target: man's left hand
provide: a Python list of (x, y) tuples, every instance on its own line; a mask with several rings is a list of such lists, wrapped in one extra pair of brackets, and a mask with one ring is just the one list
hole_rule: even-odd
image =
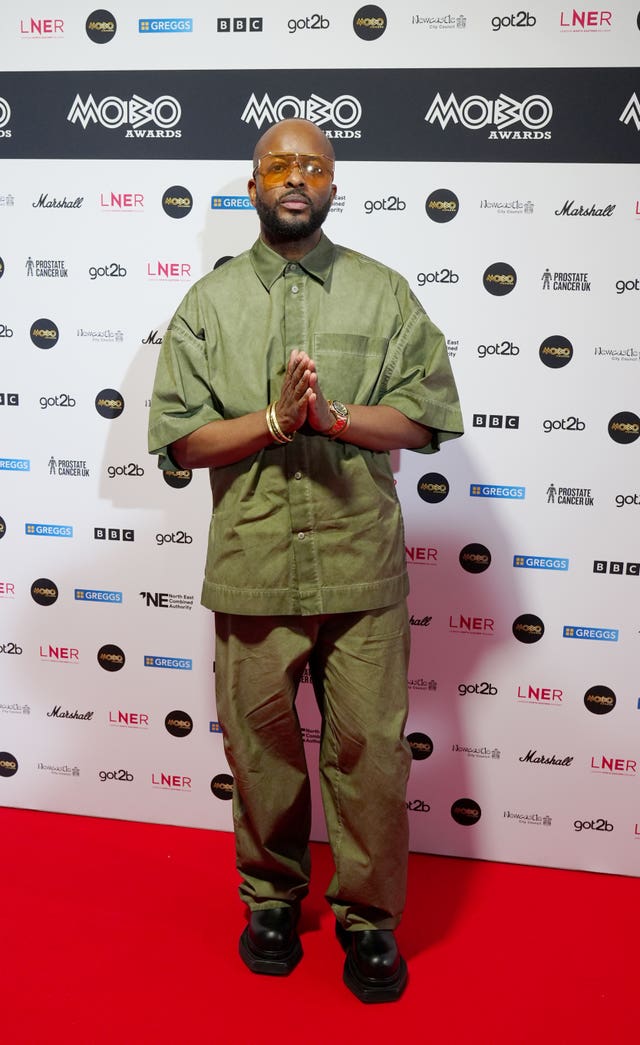
[(335, 418), (329, 409), (327, 401), (320, 386), (318, 374), (313, 360), (308, 359), (306, 366), (310, 372), (309, 387), (312, 393), (308, 401), (308, 421), (313, 429), (322, 433), (328, 432), (335, 422)]

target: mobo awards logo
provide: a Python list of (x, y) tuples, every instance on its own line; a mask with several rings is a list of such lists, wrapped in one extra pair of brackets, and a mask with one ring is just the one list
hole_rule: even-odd
[(539, 357), (542, 363), (549, 368), (556, 369), (562, 368), (572, 361), (573, 353), (573, 347), (571, 342), (565, 337), (561, 335), (551, 335), (543, 340), (539, 349)]
[(526, 644), (531, 644), (537, 642), (543, 637), (545, 628), (542, 620), (537, 615), (524, 613), (518, 616), (514, 621), (512, 627), (512, 631), (515, 638), (519, 641)]
[(192, 476), (192, 471), (188, 469), (183, 469), (179, 470), (174, 469), (170, 470), (163, 470), (162, 474), (165, 482), (171, 487), (177, 489), (181, 489), (187, 486), (191, 482)]
[(50, 319), (46, 318), (40, 318), (33, 323), (30, 329), (30, 337), (33, 344), (40, 349), (49, 349), (53, 347), (57, 344), (59, 337), (59, 331), (56, 324)]
[(439, 223), (445, 223), (450, 221), (455, 218), (459, 211), (459, 201), (457, 195), (450, 190), (445, 188), (432, 191), (427, 198), (425, 205), (427, 216), (433, 221)]
[(125, 663), (126, 659), (124, 651), (118, 646), (113, 644), (105, 644), (98, 650), (97, 657), (98, 664), (106, 671), (111, 672), (115, 672), (121, 670)]
[(620, 444), (628, 444), (637, 440), (640, 435), (640, 417), (634, 413), (629, 411), (621, 411), (614, 415), (610, 420), (608, 426), (608, 432), (612, 440)]
[(3, 750), (0, 754), (0, 777), (4, 777), (7, 778), (13, 776), (18, 770), (18, 763), (16, 757), (12, 754)]
[(42, 606), (48, 606), (53, 604), (57, 600), (59, 592), (56, 584), (49, 578), (42, 577), (35, 580), (31, 587), (31, 596), (36, 603)]
[(165, 727), (169, 734), (175, 737), (181, 737), (189, 735), (193, 728), (193, 720), (185, 711), (175, 710), (165, 716)]
[(430, 737), (423, 733), (419, 732), (413, 732), (406, 737), (408, 743), (411, 749), (412, 758), (415, 760), (426, 760), (433, 752), (433, 743)]
[(359, 38), (368, 41), (374, 40), (378, 38), (385, 32), (387, 25), (387, 17), (384, 11), (379, 7), (375, 5), (366, 5), (359, 9), (356, 13), (353, 20), (353, 27), (354, 31)]
[(615, 708), (616, 702), (616, 695), (610, 687), (602, 684), (598, 684), (590, 687), (586, 692), (584, 696), (584, 704), (587, 710), (596, 715), (604, 715), (609, 713)]
[(105, 388), (98, 393), (95, 400), (95, 406), (98, 413), (103, 417), (107, 419), (113, 419), (119, 417), (122, 413), (124, 409), (124, 398), (120, 392), (111, 388)]
[(461, 798), (452, 804), (451, 809), (451, 815), (455, 822), (463, 826), (471, 826), (477, 823), (481, 816), (481, 809), (479, 805), (475, 800), (468, 798)]
[(491, 294), (495, 296), (504, 296), (508, 294), (515, 288), (517, 281), (517, 276), (514, 268), (507, 263), (501, 262), (497, 262), (487, 267), (483, 275), (483, 284), (486, 290)]
[(117, 28), (116, 20), (112, 13), (105, 9), (97, 9), (88, 16), (85, 27), (87, 35), (92, 42), (99, 44), (104, 44), (110, 42), (115, 35)]
[(447, 479), (439, 473), (434, 472), (432, 473), (427, 473), (420, 478), (417, 485), (417, 491), (420, 497), (428, 503), (439, 503), (447, 497), (450, 487)]
[(186, 187), (179, 185), (172, 185), (163, 193), (162, 204), (164, 212), (169, 216), (173, 218), (178, 219), (186, 217), (192, 209), (193, 203), (192, 193)]
[(483, 572), (488, 569), (491, 564), (491, 553), (487, 547), (478, 543), (471, 543), (462, 548), (459, 555), (459, 562), (461, 566), (465, 571), (476, 574)]
[(230, 774), (224, 773), (219, 773), (211, 780), (211, 790), (214, 796), (219, 799), (225, 801), (231, 800), (233, 796), (233, 778)]

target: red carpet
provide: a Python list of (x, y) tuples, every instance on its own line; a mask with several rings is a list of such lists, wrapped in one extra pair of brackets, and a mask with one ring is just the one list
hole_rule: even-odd
[(305, 958), (289, 978), (254, 977), (237, 957), (237, 939), (245, 921), (236, 891), (232, 836), (221, 833), (0, 808), (2, 926), (0, 934), (0, 1040), (8, 1045), (152, 1045), (227, 1045), (335, 1045), (405, 1041), (484, 1045), (564, 1045), (638, 1041), (640, 1021), (636, 998), (640, 915), (637, 879), (414, 855), (411, 860), (408, 908), (398, 937), (409, 966), (410, 984), (398, 1004), (364, 1006), (349, 993), (341, 982), (343, 955), (332, 933), (332, 917), (322, 897), (331, 872), (329, 847), (313, 845), (313, 882), (301, 925)]

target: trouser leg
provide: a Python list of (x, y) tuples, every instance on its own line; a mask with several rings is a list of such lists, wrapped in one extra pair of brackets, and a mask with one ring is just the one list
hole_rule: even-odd
[(406, 806), (406, 788), (411, 762), (410, 748), (404, 738), (408, 701), (407, 678), (410, 639), (406, 604), (401, 604), (363, 613), (335, 615), (323, 620), (310, 662), (317, 698), (323, 712), (323, 731), (320, 755), (320, 781), (329, 837), (335, 862), (335, 873), (326, 895), (339, 922), (346, 928), (394, 929), (399, 922), (405, 901), (408, 854), (408, 822)]
[(244, 616), (216, 613), (216, 701), (227, 757), (235, 781), (233, 805), (237, 866), (242, 878), (239, 894), (252, 910), (298, 903), (308, 890), (310, 859), (308, 844), (311, 819), (310, 789), (303, 743), (295, 703), (298, 683), (309, 653), (311, 644), (301, 618)]

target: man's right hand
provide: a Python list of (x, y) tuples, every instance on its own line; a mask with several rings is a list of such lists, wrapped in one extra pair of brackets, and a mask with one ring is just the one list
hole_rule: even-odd
[(295, 349), (291, 352), (281, 393), (276, 405), (276, 416), (282, 431), (288, 434), (298, 430), (307, 419), (308, 403), (312, 393), (310, 382), (312, 372), (309, 367), (310, 359), (306, 353)]

